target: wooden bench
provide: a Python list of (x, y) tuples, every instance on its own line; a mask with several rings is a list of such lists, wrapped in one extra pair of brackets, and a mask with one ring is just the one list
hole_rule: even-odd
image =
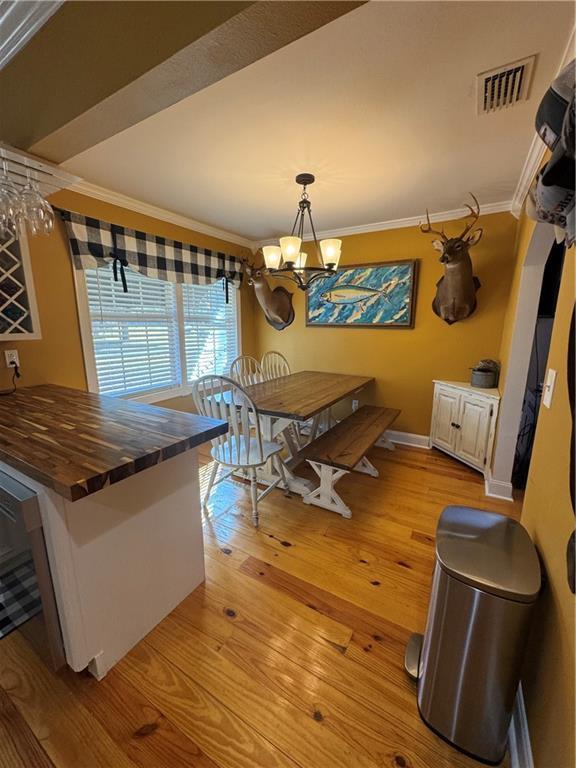
[[(366, 457), (367, 452), (378, 441), (399, 415), (400, 410), (367, 405), (361, 407), (301, 450), (299, 457), (308, 461), (320, 478), (320, 486), (302, 497), (303, 501), (336, 512), (347, 518), (351, 518), (352, 512), (335, 490), (335, 485), (341, 477), (354, 470), (377, 477), (379, 472)], [(387, 440), (387, 447), (392, 447), (391, 443)]]

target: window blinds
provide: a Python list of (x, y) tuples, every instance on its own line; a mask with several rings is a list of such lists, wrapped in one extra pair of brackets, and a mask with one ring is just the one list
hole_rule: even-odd
[(229, 290), (229, 303), (227, 304), (222, 283), (205, 286), (201, 286), (186, 284), (182, 286), (186, 369), (188, 383), (206, 374), (228, 375), (231, 363), (238, 355), (237, 322), (236, 303), (237, 299), (236, 290)]
[(100, 393), (121, 396), (179, 387), (207, 373), (227, 374), (231, 362), (238, 354), (236, 298), (236, 290), (229, 291), (229, 304), (225, 300), (225, 293), (221, 282), (210, 285), (177, 285), (163, 280), (146, 277), (136, 272), (130, 274), (131, 291), (125, 294), (114, 280), (112, 268), (109, 264), (104, 268), (84, 270), (85, 281), (91, 325), (95, 364)]

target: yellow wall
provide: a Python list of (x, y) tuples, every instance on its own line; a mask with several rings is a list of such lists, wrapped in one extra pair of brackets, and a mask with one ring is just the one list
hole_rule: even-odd
[[(470, 376), (469, 368), (482, 358), (498, 358), (502, 331), (515, 261), (514, 248), (516, 221), (509, 213), (482, 216), (483, 238), (471, 251), (476, 272), (482, 283), (478, 296), (478, 307), (473, 317), (449, 326), (433, 313), (431, 307), (436, 283), (443, 274), (437, 253), (431, 246), (432, 237), (423, 235), (416, 227), (351, 236), (343, 238), (342, 265), (410, 259), (420, 259), (420, 264), (414, 329), (306, 328), (304, 295), (299, 291), (295, 295), (296, 320), (289, 328), (279, 332), (268, 325), (261, 312), (257, 311), (256, 330), (259, 355), (269, 349), (276, 349), (284, 353), (294, 370), (313, 369), (372, 376), (376, 378), (375, 385), (364, 393), (365, 400), (403, 409), (395, 425), (396, 429), (421, 434), (429, 434), (432, 399), (432, 378), (468, 381)], [(461, 222), (445, 223), (447, 233), (458, 233)]]
[[(76, 306), (72, 267), (68, 243), (63, 223), (59, 219), (55, 232), (49, 237), (29, 237), (33, 275), (39, 310), (42, 339), (38, 341), (13, 341), (0, 343), (0, 389), (9, 388), (10, 372), (5, 368), (3, 350), (18, 349), (22, 372), (20, 387), (49, 382), (82, 389), (86, 389), (86, 380)], [(232, 255), (245, 256), (250, 252), (240, 246), (82, 195), (65, 191), (53, 195), (50, 202), (60, 207), (122, 225), (166, 237), (192, 243), (201, 247), (222, 250)], [(254, 351), (250, 341), (254, 338), (252, 290), (245, 286), (241, 292), (242, 335), (249, 353)]]

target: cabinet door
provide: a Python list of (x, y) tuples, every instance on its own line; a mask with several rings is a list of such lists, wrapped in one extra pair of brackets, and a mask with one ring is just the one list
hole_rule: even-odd
[(445, 450), (451, 451), (455, 451), (456, 429), (451, 425), (457, 422), (460, 398), (460, 394), (455, 390), (443, 387), (436, 387), (434, 395), (434, 408), (432, 428), (432, 442)]
[(457, 430), (455, 451), (458, 456), (467, 462), (481, 469), (484, 469), (489, 434), (493, 410), (493, 404), (487, 399), (463, 395), (461, 401), (458, 423), (461, 427)]

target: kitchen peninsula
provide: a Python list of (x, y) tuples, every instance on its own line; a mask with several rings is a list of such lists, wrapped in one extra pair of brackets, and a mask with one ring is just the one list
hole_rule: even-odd
[(197, 454), (196, 447), (228, 431), (224, 422), (147, 405), (51, 385), (39, 385), (0, 398), (0, 470), (36, 492), (67, 662), (76, 672), (87, 667), (99, 679), (204, 579), (204, 565)]

